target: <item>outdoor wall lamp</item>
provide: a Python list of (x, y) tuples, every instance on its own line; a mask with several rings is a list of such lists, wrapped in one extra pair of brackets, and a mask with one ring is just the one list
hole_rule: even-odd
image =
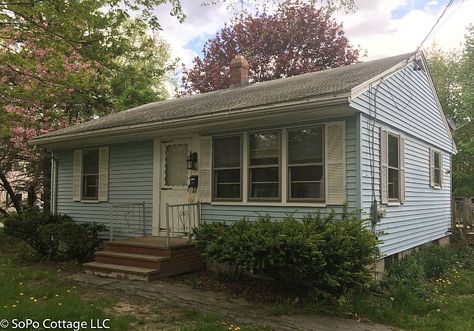
[(190, 170), (197, 170), (196, 163), (197, 165), (197, 152), (190, 152), (187, 159), (187, 169)]

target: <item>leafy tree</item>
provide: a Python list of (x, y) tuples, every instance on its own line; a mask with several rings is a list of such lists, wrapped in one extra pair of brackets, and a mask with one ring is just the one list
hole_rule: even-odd
[[(7, 191), (17, 212), (21, 212), (22, 207), (16, 193), (20, 191), (27, 191), (30, 205), (35, 204), (37, 196), (42, 192), (45, 209), (49, 207), (49, 155), (46, 151), (29, 146), (27, 142), (34, 136), (112, 112), (117, 111), (143, 103), (160, 100), (167, 96), (164, 85), (170, 65), (169, 60), (169, 47), (162, 41), (149, 35), (148, 29), (159, 29), (159, 24), (152, 11), (155, 6), (167, 2), (172, 4), (172, 14), (183, 20), (179, 0), (129, 0), (121, 2), (113, 0), (0, 0), (0, 117), (0, 187)], [(0, 209), (0, 213), (6, 213), (5, 209)]]
[(472, 74), (474, 71), (474, 26), (470, 26), (467, 30), (464, 45), (464, 49), (460, 52), (444, 53), (435, 47), (429, 52), (429, 63), (435, 85), (444, 111), (457, 125), (457, 129), (452, 132), (457, 145), (458, 153), (453, 156), (453, 189), (454, 195), (469, 196), (474, 196), (474, 77)]
[(244, 14), (236, 17), (205, 44), (203, 51), (203, 58), (195, 57), (192, 68), (184, 68), (182, 82), (183, 94), (202, 93), (227, 88), (229, 84), (229, 63), (236, 54), (241, 54), (248, 60), (250, 67), (249, 77), (251, 81), (256, 82), (266, 81), (340, 66), (355, 63), (359, 58), (359, 49), (352, 47), (344, 33), (342, 25), (337, 23), (326, 9), (318, 9), (310, 3), (295, 3), (287, 1), (281, 3), (274, 15), (264, 12), (255, 16)]

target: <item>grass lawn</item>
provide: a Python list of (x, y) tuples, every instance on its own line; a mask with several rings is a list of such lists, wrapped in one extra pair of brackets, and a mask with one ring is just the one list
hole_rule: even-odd
[[(86, 321), (90, 324), (90, 320), (99, 320), (110, 319), (110, 326), (112, 330), (181, 330), (185, 331), (198, 330), (208, 331), (233, 330), (251, 331), (262, 329), (239, 325), (230, 321), (225, 321), (213, 316), (207, 316), (193, 310), (164, 306), (158, 306), (154, 303), (127, 298), (78, 287), (65, 278), (69, 273), (77, 271), (77, 265), (65, 264), (45, 264), (34, 262), (24, 262), (28, 248), (3, 236), (0, 228), (0, 320), (5, 319), (9, 321), (11, 327), (13, 318), (19, 321), (29, 319), (42, 322), (44, 319), (74, 321)], [(22, 252), (23, 257), (18, 257), (18, 252)]]

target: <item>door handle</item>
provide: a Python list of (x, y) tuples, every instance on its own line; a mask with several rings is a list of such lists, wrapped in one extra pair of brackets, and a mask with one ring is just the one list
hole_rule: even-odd
[(172, 188), (170, 187), (163, 187), (160, 189), (164, 191), (165, 190), (172, 190)]

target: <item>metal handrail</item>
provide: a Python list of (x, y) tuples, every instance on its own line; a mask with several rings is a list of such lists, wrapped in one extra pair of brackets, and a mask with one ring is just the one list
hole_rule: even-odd
[(200, 227), (201, 217), (201, 207), (200, 203), (174, 204), (165, 203), (166, 213), (166, 243), (169, 248), (171, 238), (180, 237), (186, 237), (190, 238), (193, 229)]
[[(130, 230), (130, 225), (129, 221), (132, 220), (132, 221), (136, 219), (138, 221), (134, 223), (137, 224), (141, 234), (146, 237), (146, 201), (140, 202), (128, 202), (114, 203), (110, 203), (109, 219), (110, 227), (109, 232), (110, 236), (110, 240), (114, 240), (114, 235), (116, 228), (115, 223), (115, 219), (116, 211), (119, 209), (127, 208), (127, 215), (123, 214), (125, 220), (128, 227), (127, 234), (132, 234)], [(135, 215), (135, 207), (138, 207), (138, 215)]]

